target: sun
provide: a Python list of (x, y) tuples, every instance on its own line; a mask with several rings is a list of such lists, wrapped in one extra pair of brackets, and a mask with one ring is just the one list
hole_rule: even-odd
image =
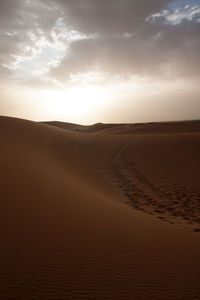
[(62, 89), (46, 89), (42, 91), (41, 98), (42, 99), (44, 108), (49, 115), (52, 115), (60, 119), (72, 118), (76, 118), (83, 119), (89, 115), (95, 112), (98, 108), (104, 104), (105, 100), (105, 92), (103, 88), (96, 86), (91, 86), (79, 87), (75, 86), (77, 87)]

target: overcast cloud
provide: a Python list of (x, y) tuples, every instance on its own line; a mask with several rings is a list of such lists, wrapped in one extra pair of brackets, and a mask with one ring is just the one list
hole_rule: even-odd
[(0, 52), (1, 76), (9, 76), (8, 70), (16, 71), (22, 61), (30, 62), (33, 57), (36, 61), (46, 48), (48, 54), (50, 50), (55, 49), (45, 62), (45, 69), (37, 72), (38, 77), (45, 74), (56, 79), (63, 81), (69, 79), (70, 74), (93, 71), (125, 76), (129, 75), (168, 76), (199, 77), (198, 63), (199, 59), (200, 39), (199, 29), (200, 25), (200, 3), (176, 8), (169, 8), (171, 1), (155, 0), (142, 0), (138, 1), (130, 0), (54, 0), (31, 1), (27, 0), (0, 0), (0, 31), (1, 37)]

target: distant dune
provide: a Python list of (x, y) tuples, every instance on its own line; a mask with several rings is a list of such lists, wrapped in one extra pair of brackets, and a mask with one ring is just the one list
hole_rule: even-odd
[(58, 122), (48, 122), (40, 123), (8, 117), (0, 117), (0, 164), (1, 168), (0, 189), (1, 254), (0, 259), (1, 272), (0, 281), (0, 299), (144, 299), (200, 299), (200, 154), (200, 121), (133, 124), (98, 124), (87, 126)]
[(195, 120), (193, 121), (180, 121), (174, 122), (176, 121), (166, 122), (159, 122), (153, 123), (155, 122), (143, 123), (128, 124), (118, 123), (120, 124), (115, 123), (111, 124), (98, 123), (91, 125), (82, 125), (70, 123), (60, 122), (56, 121), (44, 122), (42, 123), (65, 129), (71, 130), (88, 133), (100, 132), (106, 134), (134, 134), (138, 133), (142, 134), (153, 133), (174, 133), (199, 132), (200, 128), (200, 120)]

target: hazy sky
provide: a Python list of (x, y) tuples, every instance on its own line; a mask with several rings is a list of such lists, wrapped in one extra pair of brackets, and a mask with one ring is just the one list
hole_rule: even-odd
[(134, 122), (191, 119), (200, 119), (200, 0), (182, 0), (178, 1), (158, 0), (0, 0), (0, 114), (36, 120), (60, 120), (87, 124), (97, 122)]

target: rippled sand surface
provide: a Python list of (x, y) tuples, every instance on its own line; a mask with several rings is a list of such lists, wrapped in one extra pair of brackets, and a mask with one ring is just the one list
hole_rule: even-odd
[(1, 270), (0, 279), (0, 299), (200, 299), (200, 170), (200, 121), (185, 122), (136, 124), (98, 124), (91, 126), (84, 126), (55, 122), (45, 124), (0, 116), (0, 215), (1, 254), (0, 259)]

